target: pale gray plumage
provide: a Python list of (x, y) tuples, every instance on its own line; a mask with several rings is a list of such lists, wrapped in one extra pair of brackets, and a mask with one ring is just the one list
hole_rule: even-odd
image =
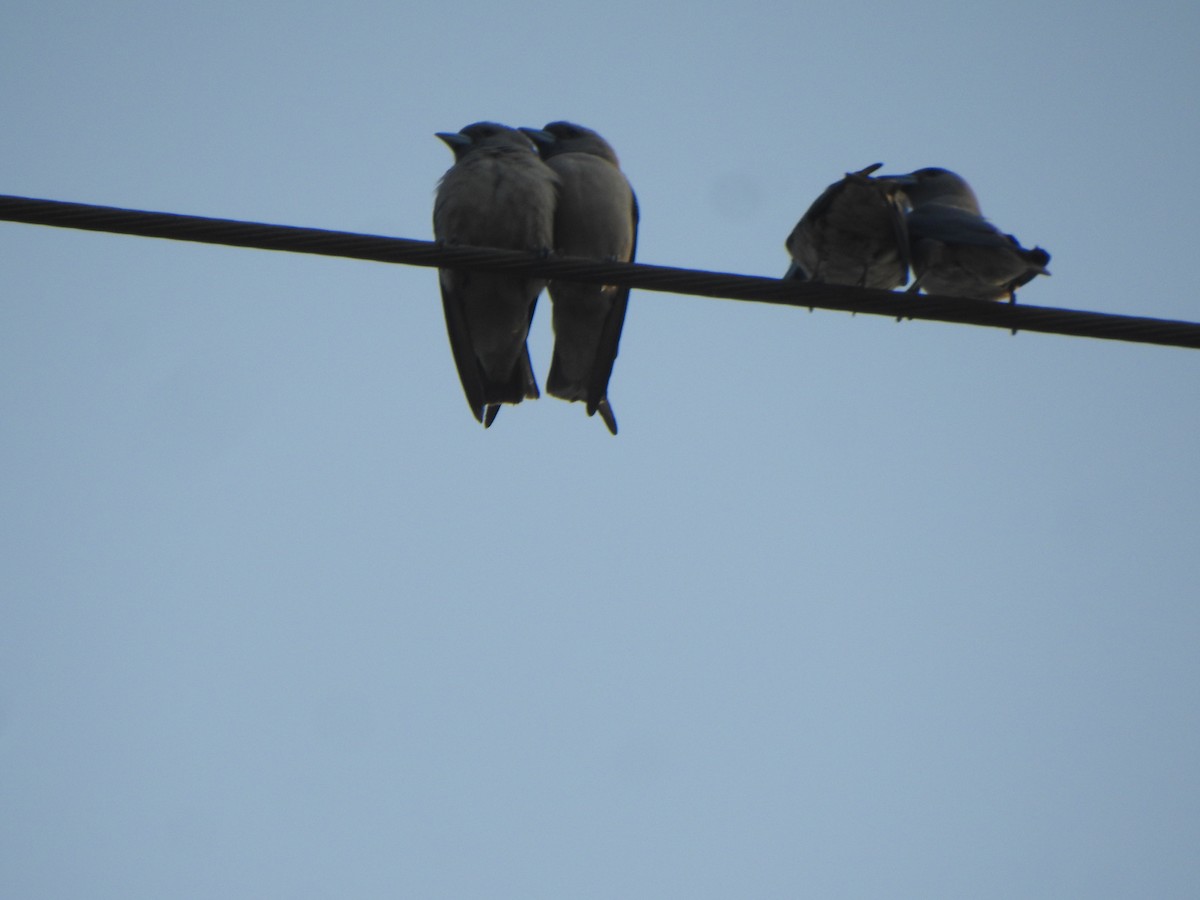
[[(545, 164), (557, 174), (561, 185), (554, 223), (554, 250), (561, 255), (630, 262), (635, 256), (638, 213), (636, 198), (611, 146), (593, 130), (561, 121), (547, 124), (544, 129), (523, 129), (536, 144)], [(617, 426), (606, 392), (617, 352), (627, 306), (629, 288), (551, 280), (548, 289), (552, 303), (555, 344), (546, 386), (548, 394), (570, 401), (585, 401), (589, 416), (598, 411), (611, 433), (617, 434)]]
[(793, 261), (784, 278), (891, 290), (901, 286), (908, 280), (908, 242), (898, 184), (870, 177), (883, 164), (875, 164), (846, 176), (826, 189), (809, 208), (788, 237), (786, 245)]
[[(549, 252), (553, 242), (553, 218), (559, 179), (539, 158), (528, 138), (517, 130), (491, 122), (478, 122), (453, 133), (437, 134), (454, 152), (456, 162), (444, 175), (437, 188), (433, 217), (434, 238), (442, 243)], [(468, 270), (438, 269), (450, 345), (468, 403), (476, 419), (490, 427), (501, 405), (539, 396), (527, 349), (527, 337), (537, 298), (546, 283), (541, 279)]]
[(1003, 233), (983, 216), (976, 196), (965, 180), (955, 173), (942, 168), (929, 167), (901, 176), (882, 176), (900, 185), (912, 208), (907, 216), (911, 261), (915, 278), (909, 289), (986, 300), (1015, 300), (1015, 291), (1041, 273), (1048, 276), (1049, 253), (1038, 247), (1026, 249), (1011, 235)]

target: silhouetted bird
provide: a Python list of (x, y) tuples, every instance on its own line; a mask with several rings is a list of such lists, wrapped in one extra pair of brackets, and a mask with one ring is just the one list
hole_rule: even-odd
[(788, 237), (786, 245), (793, 261), (784, 278), (885, 289), (901, 287), (908, 280), (908, 243), (898, 184), (870, 177), (883, 164), (874, 164), (844, 177), (830, 186), (815, 200)]
[[(545, 164), (557, 174), (560, 182), (558, 203), (554, 219), (554, 249), (558, 254), (610, 261), (630, 261), (634, 258), (639, 214), (635, 196), (611, 146), (595, 131), (566, 121), (548, 123), (544, 129), (521, 129), (534, 141)], [(585, 401), (589, 417), (598, 411), (611, 433), (615, 435), (618, 428), (606, 393), (617, 352), (627, 306), (629, 288), (555, 280), (549, 283), (555, 344), (546, 386), (548, 394), (570, 401)]]
[[(479, 122), (454, 133), (436, 134), (453, 150), (456, 161), (438, 183), (433, 215), (434, 236), (437, 242), (549, 253), (552, 246), (554, 212), (559, 178), (540, 160), (528, 138), (517, 130), (491, 122)], [(490, 427), (501, 405), (539, 396), (526, 341), (537, 298), (546, 282), (542, 279), (469, 270), (438, 269), (443, 305), (452, 352), (469, 406), (476, 419)]]
[(987, 300), (1015, 299), (1015, 290), (1041, 274), (1050, 275), (1046, 268), (1051, 254), (1040, 248), (1024, 249), (1014, 236), (1002, 232), (984, 218), (975, 194), (965, 180), (950, 170), (932, 167), (899, 176), (879, 176), (900, 185), (911, 207), (907, 217), (911, 262), (915, 279), (908, 289)]

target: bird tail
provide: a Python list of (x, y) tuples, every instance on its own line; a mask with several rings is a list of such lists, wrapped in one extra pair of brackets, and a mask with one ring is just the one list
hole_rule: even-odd
[(485, 427), (490, 427), (498, 412), (501, 404), (516, 404), (525, 399), (537, 399), (540, 395), (532, 367), (527, 345), (524, 352), (518, 360), (509, 378), (505, 381), (485, 381), (483, 385), (483, 402), (484, 408), (482, 420)]
[(546, 381), (546, 390), (549, 395), (568, 401), (583, 401), (587, 399), (586, 385), (569, 379), (564, 373), (557, 349), (555, 347)]
[(525, 399), (537, 399), (540, 395), (532, 367), (527, 345), (518, 359), (507, 381), (489, 381), (484, 383), (484, 399), (486, 404), (506, 403), (515, 404)]
[(571, 380), (564, 375), (557, 351), (552, 357), (551, 365), (546, 382), (546, 390), (548, 394), (570, 402), (581, 401), (587, 403), (587, 416), (593, 416), (598, 412), (611, 434), (617, 435), (617, 424), (606, 394), (607, 378), (611, 371), (610, 365), (606, 372), (601, 373), (600, 382), (590, 385)]
[(1049, 271), (1046, 267), (1049, 262), (1051, 257), (1049, 253), (1040, 247), (1035, 247), (1031, 250), (1027, 251), (1026, 260), (1030, 263), (1037, 266), (1041, 274), (1050, 275)]

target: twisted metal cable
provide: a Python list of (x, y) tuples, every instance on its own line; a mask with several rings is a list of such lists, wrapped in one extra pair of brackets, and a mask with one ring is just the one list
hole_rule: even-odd
[(474, 268), (589, 283), (621, 285), (646, 290), (904, 318), (948, 322), (1016, 330), (1200, 349), (1200, 323), (1001, 303), (940, 295), (925, 295), (670, 267), (550, 256), (510, 250), (441, 245), (432, 242), (337, 231), (174, 214), (0, 195), (0, 220), (195, 242), (443, 268)]

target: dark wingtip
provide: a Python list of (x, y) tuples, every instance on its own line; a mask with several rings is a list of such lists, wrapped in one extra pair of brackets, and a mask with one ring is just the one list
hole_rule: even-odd
[(618, 431), (616, 420), (607, 398), (602, 398), (594, 407), (589, 404), (588, 411), (589, 416), (599, 413), (604, 423), (612, 435), (617, 435)]
[(485, 429), (490, 427), (494, 421), (500, 409), (500, 404), (492, 404), (486, 407), (486, 412), (482, 420)]

